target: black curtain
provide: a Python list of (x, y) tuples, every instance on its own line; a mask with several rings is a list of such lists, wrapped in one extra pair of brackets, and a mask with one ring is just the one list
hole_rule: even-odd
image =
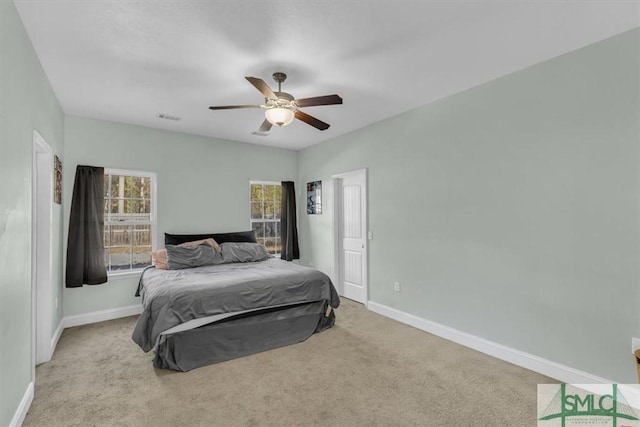
[(83, 284), (94, 285), (107, 282), (107, 275), (104, 260), (104, 167), (77, 166), (71, 205), (66, 264), (66, 288), (83, 287)]
[(299, 259), (299, 251), (297, 227), (296, 204), (294, 182), (288, 181), (282, 181), (281, 210), (281, 242), (282, 246), (281, 255), (281, 259), (289, 261), (295, 259)]

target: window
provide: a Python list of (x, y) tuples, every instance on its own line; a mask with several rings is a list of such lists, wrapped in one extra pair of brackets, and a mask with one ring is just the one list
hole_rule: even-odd
[(258, 243), (264, 244), (270, 253), (275, 255), (279, 255), (281, 251), (280, 229), (281, 189), (281, 184), (277, 182), (266, 182), (250, 181), (251, 212), (250, 216), (251, 228), (255, 232)]
[(155, 244), (154, 238), (156, 225), (155, 210), (155, 174), (135, 171), (105, 169), (104, 185), (105, 189), (104, 243), (105, 247), (105, 263), (108, 273), (117, 273), (141, 269), (151, 264), (151, 252)]

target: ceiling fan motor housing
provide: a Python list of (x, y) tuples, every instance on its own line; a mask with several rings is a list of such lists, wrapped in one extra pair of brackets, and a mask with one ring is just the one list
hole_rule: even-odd
[(276, 96), (277, 96), (279, 100), (283, 99), (288, 101), (290, 102), (294, 100), (294, 98), (291, 94), (284, 92), (274, 92)]

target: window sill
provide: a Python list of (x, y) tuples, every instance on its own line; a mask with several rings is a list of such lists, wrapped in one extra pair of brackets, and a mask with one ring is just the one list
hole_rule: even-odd
[(116, 280), (134, 278), (139, 278), (141, 273), (145, 269), (135, 269), (137, 270), (133, 270), (118, 272), (108, 272), (107, 274), (108, 280)]

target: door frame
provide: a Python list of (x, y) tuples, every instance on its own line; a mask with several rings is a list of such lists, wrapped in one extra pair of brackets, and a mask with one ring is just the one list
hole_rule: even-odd
[(349, 176), (363, 174), (364, 187), (362, 192), (364, 205), (361, 214), (365, 229), (364, 244), (364, 255), (363, 259), (365, 264), (363, 270), (363, 285), (365, 289), (365, 300), (364, 305), (368, 308), (369, 296), (368, 274), (369, 256), (369, 245), (368, 206), (368, 172), (367, 168), (355, 170), (332, 175), (333, 190), (333, 228), (334, 250), (334, 273), (335, 283), (337, 283), (338, 293), (342, 296), (344, 292), (343, 272), (341, 255), (342, 247), (341, 226), (343, 214), (342, 191), (342, 179)]
[[(31, 247), (31, 297), (32, 323), (31, 327), (32, 337), (32, 380), (35, 384), (35, 366), (39, 363), (45, 362), (51, 359), (52, 315), (53, 273), (53, 201), (54, 167), (54, 150), (38, 132), (34, 129), (33, 134), (32, 171), (32, 218)], [(46, 190), (49, 201), (48, 207), (38, 203), (39, 195), (41, 190)], [(44, 215), (48, 219), (46, 225), (38, 221), (38, 212), (45, 208)], [(45, 247), (46, 256), (38, 258), (38, 247)], [(42, 232), (42, 227), (48, 227), (48, 240)], [(40, 158), (45, 168), (38, 168)], [(43, 276), (45, 280), (37, 280)]]

